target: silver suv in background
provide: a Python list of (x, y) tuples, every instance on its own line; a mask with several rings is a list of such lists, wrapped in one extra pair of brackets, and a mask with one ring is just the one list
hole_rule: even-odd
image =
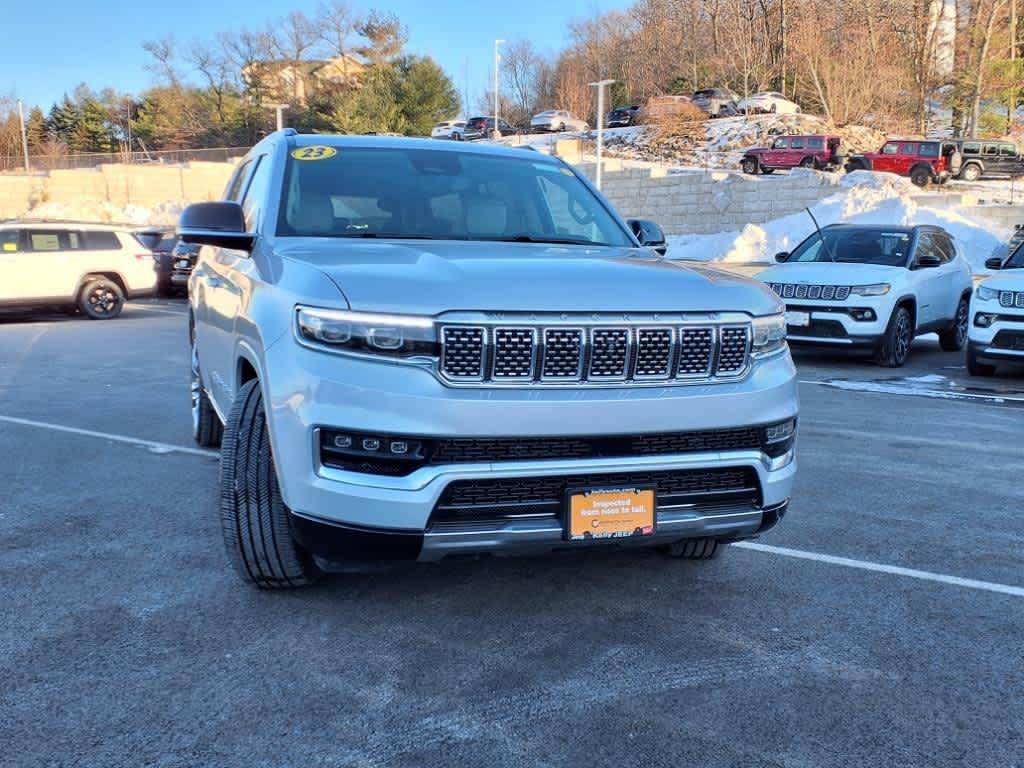
[(783, 517), (793, 485), (798, 398), (780, 299), (760, 283), (705, 267), (683, 265), (663, 258), (664, 237), (651, 222), (624, 222), (583, 176), (557, 158), (510, 148), (418, 140), (298, 135), (286, 129), (263, 140), (241, 161), (222, 202), (195, 204), (183, 212), (177, 230), (184, 241), (204, 245), (189, 283), (194, 437), (203, 445), (221, 444), (221, 519), (229, 556), (244, 579), (262, 587), (298, 587), (341, 565), (378, 560), (434, 560), (454, 555), (527, 553), (608, 544), (659, 545), (675, 557), (712, 558), (730, 541), (757, 536)]

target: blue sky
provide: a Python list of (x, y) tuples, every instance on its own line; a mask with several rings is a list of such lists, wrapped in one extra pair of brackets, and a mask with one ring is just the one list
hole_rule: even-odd
[[(39, 104), (45, 108), (83, 80), (96, 89), (107, 86), (134, 94), (153, 83), (153, 75), (143, 68), (147, 60), (141, 43), (173, 33), (179, 41), (211, 37), (218, 31), (246, 26), (257, 28), (293, 9), (313, 13), (318, 0), (294, 0), (286, 3), (263, 0), (165, 0), (128, 4), (120, 0), (53, 0), (43, 6), (22, 2), (8, 4), (3, 13), (3, 44), (0, 48), (0, 96), (15, 95), (30, 105)], [(355, 0), (352, 5), (364, 10), (372, 8), (397, 12), (409, 29), (409, 51), (433, 56), (449, 73), (461, 94), (468, 59), (470, 100), (475, 103), (486, 84), (495, 36), (507, 39), (528, 38), (541, 50), (556, 51), (564, 41), (568, 21), (630, 4), (629, 0)]]

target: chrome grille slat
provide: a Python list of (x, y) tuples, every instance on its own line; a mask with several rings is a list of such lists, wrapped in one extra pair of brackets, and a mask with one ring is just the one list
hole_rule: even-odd
[(579, 325), (554, 325), (525, 321), (487, 326), (456, 323), (442, 325), (439, 374), (453, 385), (502, 385), (547, 384), (609, 386), (665, 382), (694, 383), (733, 379), (746, 375), (750, 364), (752, 332), (749, 322), (694, 322), (685, 320), (659, 324), (593, 322)]
[(1000, 306), (1008, 308), (1024, 308), (1024, 292), (1006, 291), (1001, 291), (999, 294), (999, 300)]
[(782, 299), (801, 299), (833, 301), (844, 301), (848, 299), (851, 293), (851, 286), (843, 286), (812, 284), (799, 283), (801, 284), (772, 283), (768, 286)]

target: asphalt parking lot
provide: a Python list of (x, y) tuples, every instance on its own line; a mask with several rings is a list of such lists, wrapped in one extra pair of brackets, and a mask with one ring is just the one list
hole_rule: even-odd
[(909, 367), (895, 372), (843, 357), (798, 354), (803, 404), (797, 489), (788, 518), (753, 547), (734, 548), (712, 563), (680, 563), (646, 551), (409, 566), (381, 573), (340, 577), (299, 593), (261, 593), (240, 583), (223, 554), (216, 508), (217, 458), (190, 443), (185, 304), (157, 300), (130, 305), (120, 320), (102, 323), (54, 315), (0, 321), (0, 766), (598, 766), (960, 766), (1002, 768), (1024, 767), (1024, 487), (1021, 480), (1024, 378), (1000, 377), (980, 387), (966, 376), (961, 355), (942, 353), (933, 338), (918, 340)]

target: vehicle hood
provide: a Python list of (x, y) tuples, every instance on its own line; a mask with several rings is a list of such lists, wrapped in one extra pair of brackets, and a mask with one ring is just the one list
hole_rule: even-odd
[(276, 251), (282, 258), (302, 261), (322, 271), (339, 288), (354, 310), (434, 315), (449, 311), (540, 312), (706, 312), (744, 311), (757, 316), (781, 311), (781, 304), (770, 290), (753, 280), (692, 262), (685, 264), (660, 257), (651, 250), (636, 248), (594, 248), (525, 243), (492, 243), (449, 241), (353, 241), (324, 238), (289, 238), (277, 244)]
[(980, 284), (995, 290), (1018, 291), (1024, 291), (1024, 268), (1015, 268), (1006, 270), (995, 274), (983, 280)]
[(822, 262), (809, 262), (805, 263), (780, 264), (757, 274), (757, 279), (767, 282), (799, 284), (803, 283), (825, 285), (864, 285), (887, 282), (893, 283), (901, 278), (908, 271), (900, 267), (876, 265)]
[(745, 150), (745, 155), (758, 155), (763, 154), (769, 151), (770, 147), (752, 147)]

